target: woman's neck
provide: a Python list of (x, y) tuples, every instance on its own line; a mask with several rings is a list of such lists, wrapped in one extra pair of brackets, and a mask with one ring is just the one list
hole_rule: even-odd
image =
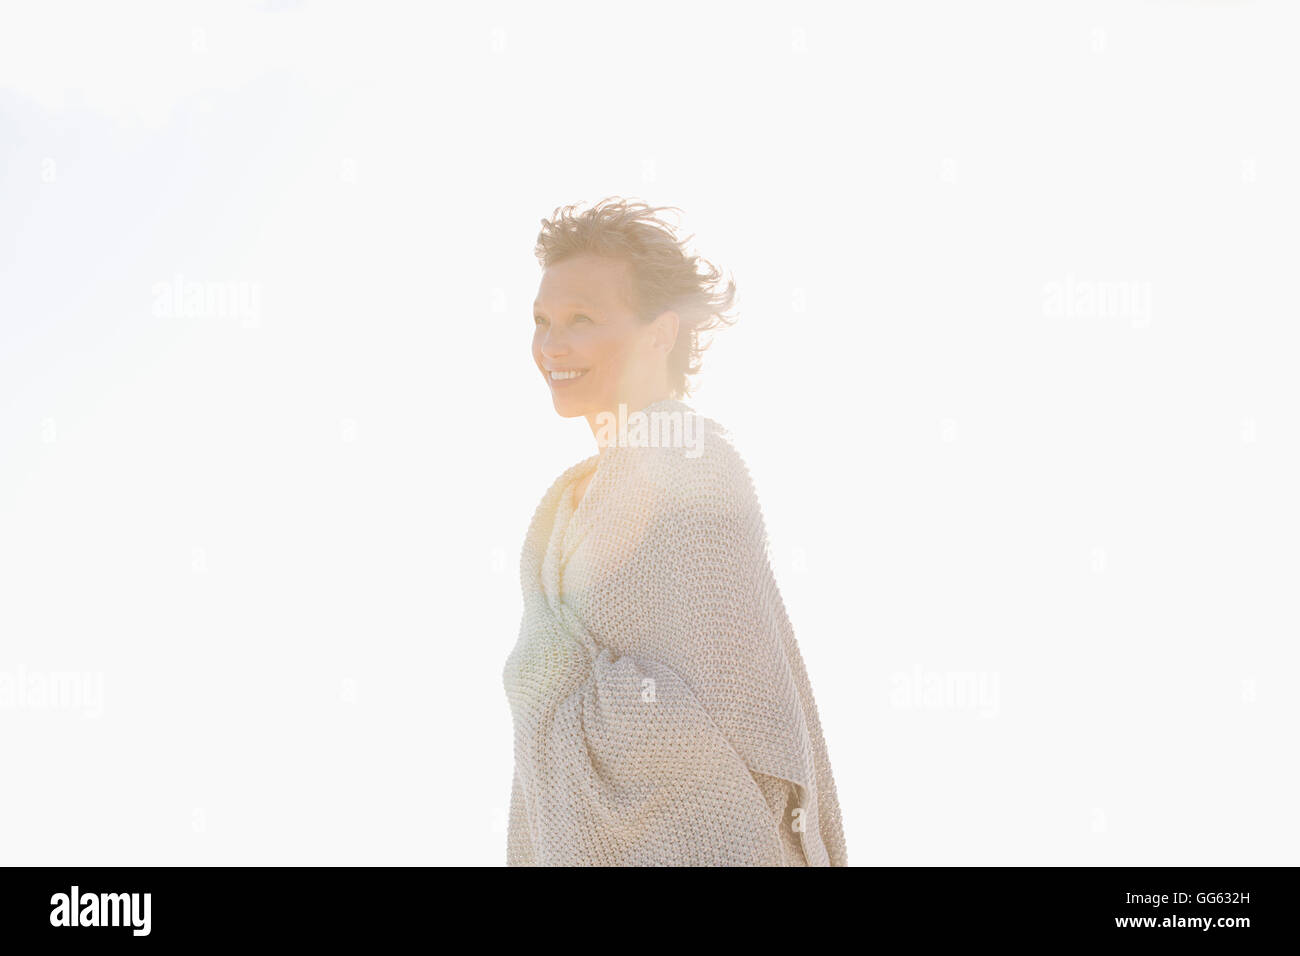
[(618, 404), (626, 407), (625, 414), (617, 404), (614, 408), (591, 413), (586, 416), (600, 451), (604, 451), (607, 446), (602, 443), (602, 436), (608, 434), (610, 427), (606, 424), (610, 419), (601, 416), (611, 416), (616, 428), (620, 420), (653, 404), (674, 398), (670, 390), (666, 385), (657, 389), (647, 389), (638, 396), (626, 397)]

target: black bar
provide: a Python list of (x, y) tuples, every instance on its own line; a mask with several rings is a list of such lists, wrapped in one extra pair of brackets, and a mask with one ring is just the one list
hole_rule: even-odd
[[(661, 946), (699, 919), (719, 934), (769, 927), (774, 933), (847, 932), (853, 949), (898, 939), (896, 949), (928, 950), (934, 942), (1120, 942), (1183, 945), (1199, 940), (1233, 948), (1264, 940), (1286, 944), (1295, 938), (1294, 867), (1186, 868), (886, 868), (856, 867), (790, 879), (776, 874), (642, 871), (595, 874), (579, 870), (542, 874), (502, 868), (314, 868), (230, 867), (92, 868), (10, 868), (1, 870), (0, 923), (7, 943), (149, 946), (148, 940), (205, 944), (318, 941), (323, 944), (394, 945), (418, 938), (433, 946), (467, 931), (485, 944), (576, 945), (574, 933), (596, 945), (595, 928), (623, 925), (624, 935), (603, 937), (612, 945)], [(71, 887), (77, 886), (81, 918), (110, 921), (117, 909), (119, 926), (51, 925), (71, 913)], [(148, 934), (142, 933), (144, 893), (149, 894)], [(139, 894), (130, 901), (116, 895), (104, 909), (102, 894)], [(57, 913), (60, 893), (69, 905)]]

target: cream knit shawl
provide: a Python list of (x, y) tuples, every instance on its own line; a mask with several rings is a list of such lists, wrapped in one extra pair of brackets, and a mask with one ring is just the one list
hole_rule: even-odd
[[(547, 491), (533, 517), (522, 553), (523, 616), (519, 638), (502, 671), (514, 725), (514, 770), (507, 836), (508, 865), (847, 865), (847, 857), (835, 785), (808, 677), (768, 561), (765, 527), (748, 469), (717, 422), (698, 416), (699, 453), (691, 448), (610, 446), (562, 474)], [(698, 415), (683, 403), (665, 399), (643, 411)], [(587, 492), (574, 510), (572, 487), (594, 470)]]

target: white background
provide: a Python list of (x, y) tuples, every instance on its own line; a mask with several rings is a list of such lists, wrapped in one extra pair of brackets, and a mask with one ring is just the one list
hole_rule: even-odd
[[(694, 249), (737, 279), (740, 324), (718, 335), (691, 403), (733, 430), (768, 517), (773, 564), (807, 663), (828, 740), (852, 864), (1296, 864), (1296, 672), (1300, 196), (1295, 7), (1284, 2), (463, 4), (45, 3), (3, 5), (0, 49), (0, 862), (18, 864), (361, 863), (504, 864), (512, 732), (500, 674), (520, 624), (519, 548), (532, 510), (554, 477), (596, 448), (584, 421), (558, 419), (530, 357), (538, 222), (560, 205), (618, 195), (677, 207)], [(180, 281), (257, 288), (257, 313), (159, 311), (157, 287)], [(41, 701), (58, 675), (81, 675), (90, 695)]]

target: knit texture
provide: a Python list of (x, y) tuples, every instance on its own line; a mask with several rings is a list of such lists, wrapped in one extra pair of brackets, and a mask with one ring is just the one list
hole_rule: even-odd
[[(766, 531), (750, 474), (722, 427), (675, 400), (664, 400), (642, 411), (698, 416), (699, 454), (689, 447), (609, 446), (563, 473), (542, 498), (528, 531), (520, 563), (524, 610), (519, 638), (504, 667), (503, 680), (513, 719), (515, 764), (508, 822), (508, 865), (848, 865), (841, 816), (827, 751), (807, 674), (768, 560)], [(572, 502), (573, 486), (589, 473), (592, 478), (576, 510)]]

